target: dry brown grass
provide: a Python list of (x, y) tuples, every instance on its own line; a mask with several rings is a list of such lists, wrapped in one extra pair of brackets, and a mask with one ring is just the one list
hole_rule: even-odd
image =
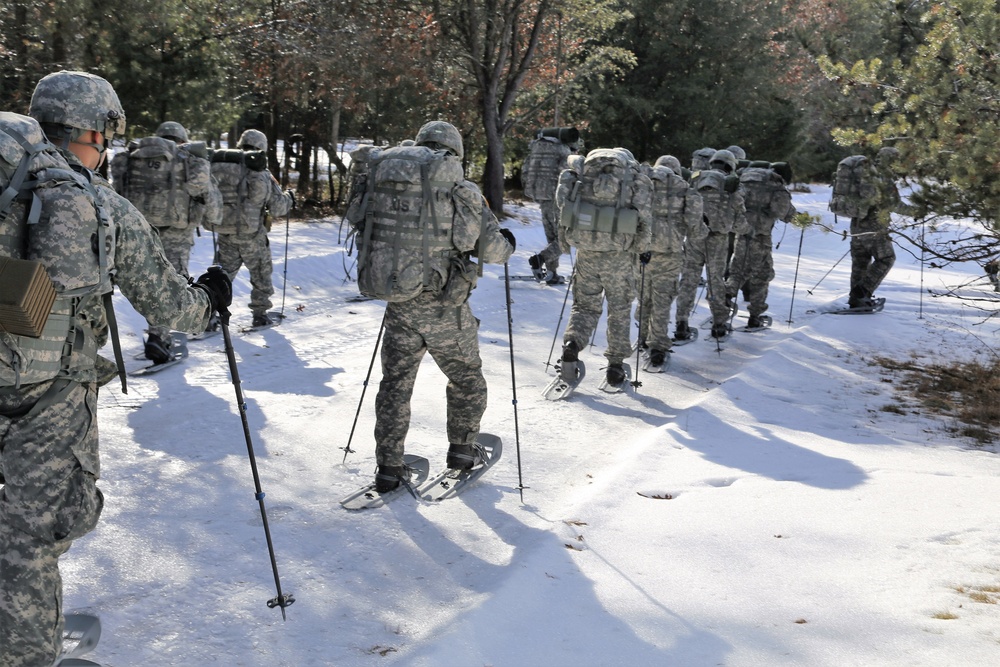
[(923, 410), (953, 418), (956, 423), (955, 432), (980, 444), (990, 444), (997, 440), (996, 428), (1000, 421), (1000, 359), (986, 365), (977, 361), (956, 363), (950, 365), (936, 364), (923, 365), (912, 361), (900, 361), (884, 357), (876, 357), (875, 363), (900, 375), (901, 379), (896, 385), (897, 389), (905, 392), (918, 402)]

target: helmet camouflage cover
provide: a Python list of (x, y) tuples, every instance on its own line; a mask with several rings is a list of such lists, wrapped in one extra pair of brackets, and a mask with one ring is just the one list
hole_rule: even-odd
[(267, 150), (267, 137), (263, 132), (253, 129), (248, 129), (242, 133), (237, 143), (237, 148), (248, 148), (254, 150)]
[(665, 166), (678, 175), (681, 173), (681, 165), (679, 159), (671, 155), (663, 155), (657, 159), (654, 166)]
[(420, 128), (415, 138), (416, 145), (426, 145), (432, 143), (438, 144), (453, 152), (458, 158), (463, 158), (464, 153), (461, 135), (455, 127), (449, 123), (442, 121), (430, 121)]
[(736, 158), (731, 151), (724, 149), (715, 152), (709, 163), (710, 168), (715, 168), (720, 163), (726, 167), (722, 170), (728, 173), (735, 173), (738, 165), (737, 159)]
[(173, 140), (178, 143), (185, 143), (189, 141), (186, 129), (180, 123), (172, 121), (167, 121), (160, 124), (155, 133), (156, 136)]
[(110, 83), (101, 77), (86, 72), (70, 71), (61, 71), (44, 76), (35, 87), (29, 107), (29, 114), (39, 122), (62, 125), (85, 131), (98, 131), (109, 141), (117, 134), (121, 135), (125, 132), (126, 118), (118, 97)]

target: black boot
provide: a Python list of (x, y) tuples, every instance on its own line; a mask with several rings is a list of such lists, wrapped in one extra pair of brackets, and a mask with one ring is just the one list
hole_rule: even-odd
[(712, 337), (717, 339), (724, 338), (729, 332), (728, 326), (724, 323), (720, 324), (713, 324), (711, 332)]
[(385, 466), (378, 466), (375, 478), (375, 490), (379, 493), (385, 493), (393, 490), (399, 487), (403, 480), (408, 480), (409, 478), (404, 466)]
[(173, 359), (170, 350), (172, 343), (172, 338), (164, 340), (155, 334), (150, 333), (145, 343), (144, 349), (145, 357), (157, 365), (165, 363)]
[(449, 469), (466, 470), (473, 468), (479, 465), (484, 461), (479, 447), (473, 444), (464, 444), (452, 443), (449, 448), (446, 462)]
[(678, 321), (677, 324), (674, 336), (675, 339), (680, 340), (689, 340), (692, 335), (688, 325), (688, 321)]
[(858, 308), (870, 305), (871, 301), (869, 292), (861, 285), (852, 286), (849, 296), (848, 304), (850, 308)]
[(622, 363), (613, 364), (608, 367), (606, 373), (607, 385), (616, 387), (622, 384), (626, 378), (626, 374)]

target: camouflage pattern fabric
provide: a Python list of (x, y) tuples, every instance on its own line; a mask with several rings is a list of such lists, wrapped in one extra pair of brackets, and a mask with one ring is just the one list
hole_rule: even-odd
[(702, 243), (690, 243), (686, 250), (684, 267), (682, 272), (676, 308), (676, 321), (687, 321), (694, 307), (699, 282), (704, 268), (707, 273), (707, 296), (712, 314), (714, 324), (729, 323), (730, 311), (725, 298), (725, 272), (729, 246), (728, 234), (722, 233), (710, 232)]
[(73, 541), (95, 528), (103, 505), (103, 496), (96, 486), (99, 469), (96, 415), (97, 385), (57, 380), (22, 387), (0, 389), (0, 480), (6, 484), (0, 490), (0, 664), (9, 667), (49, 667), (60, 650), (63, 623), (61, 608), (62, 588), (57, 559), (68, 550)]
[(446, 391), (448, 442), (468, 444), (475, 442), (487, 403), (487, 385), (483, 375), (478, 340), (478, 323), (467, 301), (458, 306), (445, 306), (430, 292), (409, 301), (389, 303), (386, 309), (384, 337), (381, 352), (382, 378), (376, 400), (376, 424), (374, 432), (378, 465), (401, 465), (410, 419), (410, 400), (422, 357), (427, 351), (448, 380)]
[(559, 177), (566, 163), (566, 159), (572, 152), (569, 146), (550, 138), (534, 139), (529, 146), (529, 153), (522, 167), (521, 179), (525, 194), (534, 201), (539, 203), (554, 200)]
[(852, 289), (861, 286), (866, 294), (873, 294), (880, 285), (894, 264), (896, 257), (892, 241), (887, 229), (879, 226), (879, 208), (872, 208), (864, 218), (852, 219), (850, 249), (852, 261), (850, 285)]
[(880, 285), (894, 264), (896, 256), (889, 230), (892, 211), (908, 216), (914, 213), (913, 207), (902, 202), (892, 174), (887, 169), (879, 168), (873, 170), (876, 177), (875, 187), (878, 193), (878, 203), (870, 209), (864, 217), (851, 219), (850, 230), (851, 237), (850, 248), (852, 264), (850, 285), (852, 289), (859, 287), (864, 289), (866, 294), (871, 295)]
[(226, 201), (223, 206), (223, 213), (219, 222), (214, 228), (216, 232), (223, 234), (237, 234), (245, 236), (252, 236), (264, 225), (265, 213), (269, 213), (274, 218), (284, 217), (290, 210), (292, 203), (290, 196), (282, 192), (278, 183), (268, 170), (254, 171), (236, 163), (216, 162), (212, 164), (212, 174), (218, 182), (220, 189), (235, 193), (241, 190), (236, 183), (245, 178), (245, 196), (239, 201)]
[[(478, 344), (478, 322), (468, 304), (468, 291), (459, 304), (443, 304), (441, 298), (449, 294), (447, 287), (441, 295), (425, 292), (408, 301), (387, 303), (381, 357), (383, 375), (376, 399), (376, 457), (379, 465), (401, 465), (410, 418), (409, 403), (420, 362), (427, 351), (436, 363), (449, 380), (446, 391), (448, 443), (471, 444), (476, 440), (487, 400), (487, 387), (482, 372)], [(456, 255), (475, 254), (481, 262), (503, 264), (514, 250), (500, 232), (495, 216), (489, 215), (483, 228), (482, 218), (457, 215), (454, 221), (452, 239)], [(485, 201), (479, 197), (481, 213), (489, 213)], [(479, 192), (473, 184), (466, 182), (463, 189)]]
[(289, 212), (292, 201), (290, 196), (282, 192), (277, 182), (267, 170), (260, 172), (249, 171), (247, 178), (250, 187), (247, 201), (242, 208), (253, 213), (237, 231), (236, 227), (217, 227), (217, 262), (234, 281), (242, 265), (247, 265), (252, 288), (249, 306), (254, 315), (263, 314), (272, 306), (270, 297), (274, 292), (272, 277), (272, 258), (264, 222), (265, 211), (276, 217), (283, 217)]
[(574, 341), (581, 351), (587, 346), (602, 314), (602, 300), (606, 299), (608, 306), (608, 319), (607, 330), (608, 346), (605, 355), (610, 364), (619, 364), (631, 354), (632, 346), (630, 337), (631, 311), (636, 289), (634, 266), (634, 253), (622, 251), (594, 251), (578, 249), (573, 284), (573, 302), (569, 322), (563, 337), (564, 342)]
[(558, 236), (558, 218), (559, 214), (557, 204), (553, 199), (541, 201), (540, 206), (544, 231), (548, 245), (538, 253), (546, 268), (553, 273), (557, 273), (561, 251)]
[[(91, 531), (101, 510), (101, 495), (94, 484), (100, 473), (97, 444), (95, 359), (74, 358), (71, 379), (0, 389), (0, 470), (5, 484), (0, 497), (0, 663), (6, 667), (48, 667), (54, 661), (61, 643), (61, 584), (57, 561), (75, 539)], [(107, 181), (96, 174), (92, 176), (100, 202), (108, 213), (115, 228), (115, 284), (142, 316), (188, 332), (204, 331), (209, 315), (209, 297), (203, 290), (190, 286), (170, 265), (156, 239), (155, 233), (127, 200), (114, 192)], [(81, 303), (79, 321), (102, 346), (108, 339), (107, 317), (100, 295), (91, 295)], [(65, 151), (66, 160), (82, 169), (76, 157)]]
[(257, 231), (251, 235), (235, 234), (217, 234), (217, 262), (233, 281), (244, 264), (249, 271), (251, 286), (251, 297), (248, 306), (255, 315), (263, 314), (272, 307), (271, 296), (274, 292), (272, 277), (273, 270), (272, 257), (266, 230), (262, 227), (258, 227)]
[[(188, 229), (162, 228), (155, 229), (165, 255), (178, 274), (186, 278), (190, 278), (188, 267), (191, 251), (194, 244), (194, 233), (195, 227), (191, 225)], [(169, 340), (171, 333), (171, 327), (159, 326), (151, 322), (147, 324), (149, 333), (157, 336), (162, 340)]]
[(726, 286), (726, 294), (735, 297), (741, 289), (744, 297), (749, 302), (748, 315), (755, 316), (763, 314), (768, 308), (767, 300), (769, 284), (775, 276), (772, 253), (771, 234), (758, 234), (754, 236), (742, 235), (737, 239), (730, 267), (730, 276)]
[(649, 261), (641, 271), (640, 280), (643, 282), (639, 291), (642, 299), (641, 308), (636, 311), (638, 316), (641, 312), (640, 333), (639, 338), (647, 343), (650, 349), (665, 351), (671, 350), (672, 343), (669, 331), (670, 311), (679, 289), (679, 279), (684, 263), (684, 254), (681, 250), (670, 252), (652, 252)]

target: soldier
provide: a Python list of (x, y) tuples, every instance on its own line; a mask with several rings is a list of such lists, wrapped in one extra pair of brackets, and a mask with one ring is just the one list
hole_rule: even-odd
[(863, 217), (852, 217), (850, 227), (850, 250), (852, 261), (849, 301), (849, 308), (866, 308), (872, 305), (872, 296), (894, 264), (895, 253), (889, 231), (891, 221), (890, 214), (896, 212), (905, 215), (912, 215), (913, 209), (902, 202), (895, 181), (896, 177), (894, 169), (899, 160), (899, 150), (893, 147), (883, 147), (877, 153), (872, 173), (875, 196), (874, 202)]
[(676, 157), (665, 155), (657, 160), (649, 175), (653, 188), (651, 207), (651, 232), (650, 249), (642, 259), (645, 265), (641, 307), (640, 344), (648, 344), (650, 364), (655, 367), (663, 367), (672, 346), (669, 331), (670, 311), (678, 290), (679, 278), (683, 266), (685, 241), (689, 244), (702, 243), (708, 231), (702, 221), (703, 215), (702, 199), (681, 176), (681, 166)]
[[(188, 265), (196, 231), (204, 219), (208, 225), (218, 224), (222, 214), (222, 197), (212, 178), (210, 164), (204, 144), (189, 144), (187, 130), (179, 123), (167, 120), (156, 129), (155, 136), (131, 142), (128, 152), (117, 154), (113, 160), (112, 171), (116, 191), (130, 200), (156, 231), (166, 256), (180, 275), (189, 277)], [(145, 357), (158, 365), (171, 360), (172, 337), (170, 328), (150, 322), (145, 347)], [(207, 328), (214, 331), (219, 325), (216, 317)]]
[(403, 464), (404, 446), (410, 419), (410, 401), (421, 360), (428, 351), (448, 380), (447, 401), (448, 468), (472, 469), (482, 461), (476, 442), (487, 403), (487, 390), (478, 345), (478, 323), (468, 303), (478, 272), (470, 257), (495, 264), (505, 263), (515, 248), (514, 234), (500, 227), (477, 187), (464, 178), (461, 162), (464, 153), (461, 135), (452, 124), (432, 120), (419, 129), (412, 147), (396, 147), (368, 154), (368, 171), (357, 179), (348, 218), (357, 231), (359, 240), (358, 283), (363, 294), (386, 300), (381, 360), (383, 374), (376, 400), (376, 492), (388, 492), (409, 478)]
[(791, 221), (796, 212), (786, 187), (785, 173), (791, 178), (790, 170), (780, 172), (766, 162), (753, 162), (740, 174), (740, 182), (744, 195), (747, 221), (749, 228), (746, 234), (738, 236), (732, 257), (730, 273), (726, 286), (727, 299), (735, 299), (741, 289), (749, 303), (747, 327), (753, 329), (763, 326), (760, 316), (768, 309), (767, 298), (770, 282), (774, 277), (772, 250), (772, 230), (777, 220)]
[[(216, 178), (223, 196), (223, 219), (215, 228), (218, 240), (218, 262), (233, 281), (244, 263), (250, 272), (251, 296), (249, 306), (253, 314), (252, 327), (268, 326), (274, 323), (267, 312), (272, 306), (270, 298), (274, 291), (272, 280), (272, 260), (265, 216), (283, 217), (295, 204), (293, 191), (282, 192), (278, 183), (267, 169), (253, 170), (242, 164), (212, 160), (212, 173)], [(267, 151), (267, 138), (261, 131), (250, 129), (244, 132), (237, 143), (237, 148), (247, 151)]]
[(529, 147), (529, 153), (523, 165), (521, 178), (525, 194), (540, 205), (544, 230), (548, 244), (543, 250), (529, 258), (529, 263), (534, 274), (540, 278), (545, 277), (548, 283), (555, 284), (561, 280), (557, 273), (561, 251), (558, 242), (558, 213), (555, 203), (555, 195), (560, 173), (566, 166), (566, 161), (573, 151), (572, 144), (579, 140), (579, 132), (574, 128), (555, 128), (539, 131)]
[(571, 317), (564, 333), (561, 374), (565, 381), (575, 386), (578, 382), (578, 354), (585, 347), (596, 327), (606, 299), (608, 310), (608, 336), (606, 383), (613, 390), (620, 390), (626, 378), (623, 360), (631, 354), (632, 347), (629, 333), (632, 303), (635, 297), (634, 256), (647, 250), (650, 237), (650, 203), (652, 188), (649, 178), (641, 174), (638, 163), (626, 148), (591, 150), (577, 170), (568, 169), (561, 174), (556, 197), (560, 212), (559, 240), (565, 253), (572, 245), (577, 248)]
[(736, 175), (737, 163), (735, 156), (727, 150), (720, 150), (710, 159), (709, 169), (692, 175), (692, 187), (703, 197), (704, 221), (709, 231), (703, 243), (692, 243), (687, 246), (676, 308), (677, 326), (674, 339), (688, 340), (694, 335), (689, 331), (688, 318), (694, 306), (696, 292), (703, 268), (707, 271), (708, 297), (713, 320), (712, 335), (716, 339), (728, 336), (731, 308), (726, 299), (724, 277), (728, 254), (730, 233), (743, 234), (748, 229), (742, 193), (739, 190), (739, 180)]
[[(125, 116), (117, 96), (108, 81), (88, 73), (63, 71), (43, 77), (35, 88), (28, 110), (71, 168), (93, 187), (83, 205), (53, 203), (47, 213), (60, 224), (58, 243), (36, 249), (49, 274), (68, 276), (87, 267), (99, 281), (93, 289), (58, 295), (41, 341), (7, 334), (0, 338), (0, 478), (0, 572), (0, 663), (5, 667), (50, 667), (60, 651), (63, 623), (58, 559), (75, 540), (95, 528), (104, 500), (96, 484), (100, 472), (96, 415), (98, 386), (109, 379), (107, 371), (115, 366), (96, 352), (108, 340), (112, 281), (142, 315), (186, 331), (202, 331), (213, 311), (224, 311), (232, 297), (228, 278), (219, 271), (209, 271), (191, 286), (167, 261), (152, 229), (126, 199), (115, 193), (108, 182), (96, 172), (106, 156), (106, 148), (114, 135), (124, 132)], [(44, 343), (62, 337), (61, 358), (51, 372), (11, 373), (12, 344), (30, 359), (46, 354)], [(72, 238), (81, 239), (94, 256), (69, 256), (63, 251)], [(6, 231), (25, 220), (7, 216)]]

